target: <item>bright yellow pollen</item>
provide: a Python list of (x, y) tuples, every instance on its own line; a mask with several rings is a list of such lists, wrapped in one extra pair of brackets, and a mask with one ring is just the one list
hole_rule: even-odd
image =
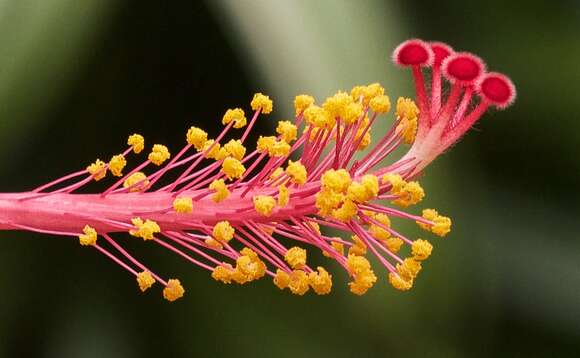
[(221, 221), (217, 223), (216, 223), (213, 229), (212, 233), (215, 239), (221, 242), (227, 243), (228, 242), (233, 239), (235, 231), (228, 221)]
[(310, 106), (314, 104), (315, 100), (312, 96), (302, 94), (295, 97), (294, 104), (296, 116), (297, 116)]
[(299, 161), (295, 161), (289, 160), (286, 170), (286, 174), (290, 177), (295, 184), (302, 185), (306, 183), (307, 179), (307, 172), (305, 166)]
[(310, 285), (316, 294), (321, 295), (325, 295), (331, 293), (332, 283), (332, 276), (322, 267), (318, 266), (317, 269), (318, 272), (313, 272), (309, 273), (308, 277)]
[(308, 275), (302, 270), (294, 270), (290, 275), (290, 280), (288, 284), (288, 287), (292, 293), (300, 296), (305, 294), (310, 288), (309, 283)]
[[(390, 232), (382, 227), (375, 224), (371, 224), (369, 228), (369, 233), (374, 237), (380, 240), (387, 240), (390, 236)], [(374, 216), (374, 219), (385, 226), (390, 228), (390, 219), (386, 214), (380, 213)]]
[(156, 281), (149, 271), (142, 271), (137, 274), (136, 279), (139, 287), (142, 292), (144, 292), (150, 288)]
[(400, 134), (403, 139), (404, 143), (408, 144), (412, 144), (414, 142), (417, 130), (417, 117), (411, 119), (405, 118), (402, 119), (397, 126), (396, 130)]
[(331, 215), (334, 209), (338, 208), (342, 204), (344, 200), (344, 195), (327, 189), (323, 189), (315, 195), (316, 200), (315, 205), (318, 210), (320, 215), (325, 217)]
[(413, 257), (404, 259), (402, 264), (397, 264), (396, 266), (398, 275), (404, 280), (412, 282), (417, 276), (422, 267), (421, 266), (421, 262), (416, 260)]
[(184, 296), (185, 291), (183, 287), (178, 279), (169, 279), (167, 283), (167, 286), (164, 288), (163, 293), (164, 298), (171, 302), (172, 302)]
[(246, 152), (246, 148), (243, 145), (240, 140), (233, 140), (233, 139), (224, 145), (224, 148), (230, 156), (238, 160), (242, 160)]
[(387, 113), (390, 109), (391, 108), (391, 104), (388, 96), (382, 95), (375, 97), (370, 100), (369, 105), (372, 111), (379, 114), (383, 113)]
[(377, 280), (377, 278), (371, 268), (369, 261), (365, 257), (349, 254), (347, 262), (349, 269), (354, 276), (354, 281), (349, 283), (349, 286), (352, 293), (359, 295), (363, 295), (368, 289), (372, 287)]
[(173, 207), (176, 212), (181, 213), (191, 213), (193, 209), (193, 205), (192, 198), (185, 197), (183, 198), (176, 198), (173, 202)]
[(218, 241), (213, 238), (210, 237), (204, 240), (204, 241), (206, 245), (212, 248), (217, 249), (222, 249), (223, 247), (223, 245)]
[(255, 210), (259, 213), (264, 216), (270, 216), (273, 210), (276, 205), (276, 201), (272, 196), (262, 195), (258, 195), (253, 197), (253, 201)]
[(159, 225), (155, 221), (147, 219), (144, 223), (141, 218), (137, 217), (131, 220), (136, 229), (134, 230), (130, 230), (129, 233), (133, 236), (143, 238), (143, 240), (153, 240), (154, 236), (153, 235), (161, 231)]
[[(125, 188), (130, 188), (129, 191), (132, 192), (136, 192), (147, 189), (149, 185), (149, 181), (144, 173), (140, 172), (136, 172), (128, 176), (125, 180), (123, 184), (124, 189)], [(137, 183), (141, 183), (137, 185), (136, 186)]]
[(367, 247), (365, 243), (356, 235), (350, 236), (354, 243), (349, 249), (348, 254), (351, 255), (362, 256), (366, 254), (367, 252)]
[(208, 134), (203, 130), (197, 127), (192, 126), (188, 130), (186, 135), (186, 139), (188, 144), (194, 146), (197, 151), (205, 150), (204, 146), (208, 140)]
[(170, 153), (167, 147), (163, 145), (157, 144), (155, 144), (152, 149), (151, 153), (149, 154), (148, 159), (153, 163), (158, 166), (162, 165), (164, 162), (170, 158)]
[(294, 269), (299, 269), (303, 267), (306, 263), (307, 257), (307, 253), (305, 249), (298, 247), (291, 247), (286, 253), (284, 257), (285, 261)]
[(275, 136), (260, 136), (257, 142), (257, 151), (261, 153), (265, 153), (270, 151), (270, 148), (273, 146), (277, 139)]
[[(334, 241), (333, 242), (332, 240), (331, 245), (341, 256), (344, 255), (344, 244), (340, 242)], [(326, 257), (332, 258), (333, 257), (329, 252), (325, 251), (323, 251), (323, 255)]]
[(241, 255), (236, 260), (236, 267), (234, 273), (233, 271), (232, 279), (238, 283), (241, 284), (259, 279), (265, 275), (266, 271), (266, 266), (264, 262), (260, 260), (257, 254), (252, 250), (246, 247), (240, 251)]
[(280, 289), (282, 290), (288, 287), (288, 285), (290, 281), (290, 275), (286, 272), (280, 269), (277, 269), (276, 273), (273, 279), (274, 284)]
[(98, 159), (96, 161), (88, 166), (87, 165), (86, 171), (93, 176), (94, 181), (99, 181), (105, 177), (107, 172), (107, 168), (106, 163)]
[(433, 247), (428, 241), (420, 239), (413, 241), (412, 248), (412, 254), (414, 259), (420, 261), (426, 260), (431, 254), (432, 252)]
[(407, 281), (402, 278), (397, 274), (392, 272), (390, 272), (388, 276), (389, 283), (395, 288), (401, 291), (406, 291), (412, 288), (413, 282), (411, 281)]
[(209, 185), (209, 189), (211, 190), (215, 190), (215, 192), (212, 197), (212, 200), (217, 203), (227, 198), (230, 194), (230, 193), (223, 179), (216, 179)]
[(240, 178), (244, 174), (246, 169), (242, 163), (238, 160), (234, 158), (229, 157), (225, 158), (222, 164), (222, 170), (226, 176), (230, 180)]
[(390, 237), (384, 241), (386, 246), (387, 246), (387, 249), (393, 253), (397, 253), (400, 249), (403, 244), (403, 240), (397, 237)]
[(350, 110), (348, 108), (350, 104), (355, 104), (351, 96), (345, 92), (339, 91), (333, 96), (326, 99), (322, 106), (325, 110), (329, 112), (331, 116), (335, 118), (340, 117), (348, 124), (352, 123), (352, 121), (349, 122), (345, 117), (346, 112)]
[(123, 176), (122, 172), (125, 167), (127, 163), (126, 159), (125, 158), (122, 154), (117, 155), (113, 156), (109, 162), (109, 168), (110, 170), (113, 175), (119, 177)]
[[(325, 128), (330, 130), (335, 126), (336, 120), (334, 116), (330, 112), (325, 109), (315, 105), (313, 105), (304, 110), (304, 118), (306, 122), (316, 128)], [(313, 138), (316, 134), (314, 130), (311, 135), (311, 141)]]
[(419, 110), (415, 103), (412, 99), (408, 98), (399, 97), (397, 100), (396, 109), (396, 116), (399, 118), (405, 118), (410, 119), (417, 118), (419, 114)]
[(397, 193), (400, 197), (398, 199), (393, 201), (393, 203), (398, 205), (402, 207), (406, 207), (417, 204), (419, 202), (424, 198), (425, 194), (423, 189), (418, 182), (412, 181), (405, 184), (401, 190)]
[(360, 203), (364, 203), (377, 197), (379, 190), (379, 185), (378, 178), (372, 174), (368, 174), (363, 176), (360, 183), (355, 182), (351, 183), (348, 188), (347, 195), (350, 200)]
[(281, 185), (277, 187), (279, 191), (278, 194), (278, 206), (280, 207), (284, 207), (288, 204), (290, 195), (289, 194), (289, 190), (285, 185)]
[(358, 211), (358, 207), (352, 200), (347, 199), (343, 203), (339, 208), (332, 211), (332, 216), (336, 219), (343, 222), (348, 222), (354, 217), (355, 217)]
[(96, 244), (97, 238), (97, 233), (95, 229), (88, 225), (86, 225), (83, 229), (83, 234), (79, 235), (79, 241), (82, 246), (93, 246)]
[(131, 146), (134, 153), (137, 154), (144, 150), (145, 146), (145, 141), (143, 136), (139, 134), (134, 134), (129, 136), (127, 141), (127, 145)]
[(361, 104), (359, 103), (350, 103), (345, 107), (341, 116), (341, 117), (346, 124), (351, 124), (355, 122), (357, 120), (362, 117), (363, 113), (363, 108)]
[(382, 176), (382, 184), (385, 184), (390, 183), (392, 187), (390, 191), (391, 194), (396, 195), (400, 193), (402, 189), (406, 184), (406, 182), (401, 176), (397, 174), (388, 173)]
[(261, 110), (262, 115), (263, 114), (268, 114), (272, 112), (273, 107), (273, 103), (271, 99), (267, 96), (262, 94), (263, 93), (256, 93), (253, 98), (251, 102), (251, 108), (256, 111)]
[(229, 124), (230, 122), (234, 121), (234, 123), (233, 127), (238, 129), (239, 128), (243, 128), (247, 123), (247, 122), (244, 111), (243, 110), (239, 108), (234, 108), (236, 109), (228, 109), (224, 115), (222, 119), (222, 124), (225, 125)]
[(284, 169), (281, 167), (277, 167), (272, 173), (270, 176), (270, 179), (275, 179), (277, 178), (284, 173)]
[(232, 281), (234, 270), (231, 265), (226, 263), (222, 263), (221, 265), (216, 266), (212, 272), (211, 277), (217, 281), (222, 282), (226, 284), (230, 284)]
[(289, 121), (279, 121), (277, 126), (276, 131), (282, 138), (286, 143), (290, 143), (296, 139), (297, 137), (297, 126), (292, 123)]
[(433, 225), (424, 224), (419, 222), (416, 223), (424, 229), (432, 232), (439, 236), (443, 237), (448, 234), (451, 230), (451, 218), (439, 215), (437, 211), (433, 209), (424, 209), (423, 212), (423, 218), (424, 218), (433, 222)]
[(348, 171), (344, 169), (337, 169), (339, 170), (330, 169), (323, 174), (321, 178), (321, 184), (324, 189), (328, 189), (334, 191), (334, 192), (345, 193), (351, 183), (351, 177)]

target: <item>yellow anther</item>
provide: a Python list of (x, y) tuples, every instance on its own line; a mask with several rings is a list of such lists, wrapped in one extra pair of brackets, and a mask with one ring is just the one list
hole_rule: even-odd
[(262, 195), (258, 195), (253, 197), (253, 201), (255, 210), (259, 213), (264, 216), (270, 216), (273, 210), (276, 205), (276, 201), (272, 196)]
[(261, 93), (256, 93), (253, 98), (251, 102), (251, 108), (256, 111), (261, 110), (262, 115), (263, 114), (268, 114), (272, 112), (273, 107), (273, 103), (271, 99), (267, 96)]
[(155, 239), (154, 234), (159, 233), (161, 230), (159, 226), (155, 221), (147, 219), (144, 223), (141, 218), (137, 217), (131, 220), (136, 229), (131, 230), (129, 231), (130, 235), (137, 237), (143, 238), (143, 240), (151, 240)]
[(139, 287), (142, 292), (144, 292), (150, 288), (156, 281), (152, 275), (149, 271), (142, 271), (137, 274), (136, 279)]
[(281, 167), (277, 167), (272, 173), (269, 178), (271, 179), (275, 179), (277, 178), (284, 173), (284, 169)]
[[(342, 242), (333, 241), (332, 240), (331, 245), (341, 256), (344, 255), (344, 244), (340, 243)], [(325, 251), (323, 251), (323, 255), (327, 257), (333, 257), (329, 252)]]
[(426, 260), (431, 254), (432, 252), (433, 247), (428, 241), (420, 239), (413, 241), (412, 248), (412, 254), (414, 259), (420, 261)]
[(391, 105), (389, 97), (384, 95), (380, 95), (380, 96), (375, 97), (370, 100), (369, 105), (372, 111), (379, 114), (383, 113), (387, 113), (390, 109)]
[(411, 205), (414, 205), (421, 201), (424, 198), (425, 194), (423, 189), (418, 182), (412, 181), (405, 184), (401, 190), (397, 193), (400, 197), (398, 199), (393, 201), (393, 203), (403, 207), (407, 207)]
[(230, 193), (223, 179), (216, 179), (209, 185), (209, 189), (211, 190), (215, 190), (215, 192), (212, 197), (212, 200), (217, 203), (227, 198), (230, 194)]
[(397, 264), (396, 266), (398, 275), (402, 278), (407, 281), (413, 281), (417, 276), (421, 269), (421, 262), (416, 260), (413, 257), (404, 259), (402, 264)]
[(352, 239), (354, 243), (349, 249), (348, 254), (351, 255), (362, 256), (366, 254), (367, 252), (367, 245), (356, 235), (354, 235), (350, 237)]
[(344, 195), (328, 189), (323, 189), (318, 193), (316, 195), (316, 200), (315, 204), (318, 210), (320, 215), (327, 216), (331, 215), (332, 211), (337, 208), (343, 203), (344, 199)]
[(354, 102), (351, 96), (345, 92), (339, 91), (334, 96), (327, 98), (322, 107), (327, 111), (334, 117), (343, 117), (345, 113), (348, 106)]
[(364, 90), (364, 93), (365, 99), (369, 101), (378, 96), (384, 95), (385, 91), (383, 87), (378, 83), (374, 83), (367, 85)]
[(389, 283), (395, 288), (398, 290), (402, 291), (406, 291), (412, 288), (413, 282), (414, 281), (407, 281), (402, 278), (397, 274), (392, 272), (390, 272), (388, 276)]
[(136, 192), (141, 191), (147, 189), (149, 185), (149, 181), (144, 173), (140, 172), (135, 172), (127, 177), (123, 183), (123, 187), (127, 189), (128, 187), (130, 192)]
[(226, 150), (222, 148), (221, 147), (219, 143), (215, 143), (214, 139), (210, 139), (206, 141), (205, 142), (199, 151), (204, 153), (205, 158), (219, 160), (224, 159), (228, 154)]
[(246, 152), (246, 148), (243, 145), (240, 140), (233, 140), (233, 139), (224, 145), (224, 148), (230, 156), (238, 160), (242, 160)]
[(270, 152), (270, 148), (273, 146), (277, 139), (275, 136), (260, 136), (257, 142), (257, 151), (261, 153), (265, 153)]
[(323, 174), (321, 178), (321, 184), (324, 189), (328, 189), (334, 191), (334, 192), (345, 193), (351, 183), (351, 177), (348, 171), (344, 169), (337, 169), (339, 170), (330, 169)]
[(406, 185), (406, 181), (398, 174), (386, 173), (388, 174), (383, 175), (382, 180), (382, 184), (387, 184), (387, 183), (391, 184), (392, 189), (391, 187), (390, 193), (394, 195), (395, 195), (399, 194), (404, 186)]
[(412, 99), (408, 98), (399, 97), (397, 100), (396, 109), (396, 116), (400, 119), (404, 118), (411, 119), (416, 118), (419, 114), (419, 110), (415, 103)]
[(348, 267), (351, 273), (354, 277), (354, 281), (349, 283), (350, 291), (355, 294), (359, 295), (363, 295), (367, 290), (373, 286), (377, 279), (372, 269), (368, 260), (362, 256), (357, 256), (349, 253), (347, 263)]
[(96, 161), (88, 166), (87, 165), (86, 171), (93, 176), (94, 181), (98, 181), (102, 179), (106, 176), (107, 170), (107, 164), (102, 161), (98, 159)]
[(184, 296), (185, 291), (183, 287), (178, 279), (169, 279), (166, 286), (163, 291), (163, 295), (165, 299), (172, 302)]
[(416, 223), (424, 229), (432, 232), (437, 235), (442, 237), (446, 235), (450, 232), (452, 223), (450, 218), (443, 216), (439, 215), (437, 211), (433, 209), (424, 209), (422, 217), (434, 223), (431, 225), (426, 224), (418, 222)]
[(212, 233), (215, 239), (221, 242), (227, 243), (228, 242), (233, 239), (235, 231), (228, 221), (221, 221), (217, 223), (216, 223), (213, 229)]
[[(369, 228), (369, 233), (374, 237), (380, 240), (384, 240), (389, 239), (390, 235), (389, 231), (380, 226), (375, 224), (371, 224)], [(380, 213), (374, 216), (374, 219), (385, 226), (390, 228), (390, 219), (386, 214)]]
[(82, 246), (93, 246), (96, 244), (97, 238), (97, 232), (95, 229), (88, 225), (86, 225), (83, 229), (83, 234), (79, 235), (79, 241)]
[(303, 267), (306, 263), (307, 257), (307, 253), (305, 249), (298, 247), (291, 247), (286, 253), (284, 257), (285, 261), (294, 269), (299, 269)]
[(127, 141), (127, 145), (131, 146), (134, 153), (137, 154), (144, 150), (145, 146), (145, 141), (143, 136), (139, 134), (134, 134), (129, 136)]
[(289, 153), (291, 148), (289, 144), (283, 140), (276, 140), (269, 149), (269, 155), (274, 157), (278, 157), (287, 156)]
[(212, 272), (211, 277), (217, 281), (218, 281), (222, 282), (226, 284), (231, 284), (234, 273), (234, 270), (231, 265), (226, 263), (222, 263), (221, 265), (216, 266)]
[(176, 198), (173, 202), (173, 206), (174, 210), (178, 213), (191, 213), (193, 209), (193, 205), (192, 198), (186, 197), (182, 197), (184, 198)]
[(240, 178), (244, 174), (246, 170), (244, 166), (240, 161), (232, 157), (228, 157), (223, 160), (222, 166), (222, 170), (223, 172), (229, 180)]
[(277, 187), (279, 191), (278, 194), (278, 206), (280, 207), (284, 207), (288, 204), (290, 195), (289, 194), (289, 190), (285, 185), (281, 185)]
[(357, 102), (364, 98), (364, 94), (365, 92), (366, 86), (356, 85), (358, 86), (354, 86), (351, 90), (351, 96), (353, 99), (353, 100)]
[(204, 241), (206, 245), (214, 249), (222, 249), (223, 247), (223, 245), (218, 241), (213, 238), (210, 237), (204, 240)]
[(300, 296), (305, 294), (309, 289), (309, 282), (308, 275), (304, 271), (300, 270), (294, 270), (290, 275), (290, 280), (288, 284), (288, 287), (292, 293)]
[(311, 96), (302, 94), (295, 97), (294, 104), (296, 116), (297, 116), (310, 106), (314, 104), (315, 99)]
[(186, 136), (186, 140), (188, 144), (194, 146), (197, 151), (201, 151), (208, 140), (208, 133), (203, 130), (197, 127), (192, 126), (188, 130)]
[(109, 162), (109, 168), (110, 170), (113, 175), (119, 177), (123, 176), (122, 172), (125, 167), (127, 163), (126, 159), (125, 158), (122, 154), (117, 155), (113, 156)]
[(239, 108), (234, 108), (236, 109), (228, 109), (224, 115), (222, 119), (222, 125), (226, 125), (233, 121), (234, 123), (233, 127), (236, 128), (243, 128), (247, 123), (247, 122), (244, 111), (243, 110)]
[(403, 240), (397, 237), (390, 237), (384, 241), (386, 246), (387, 246), (387, 249), (393, 253), (397, 253), (400, 249), (403, 244)]
[[(322, 128), (331, 129), (335, 126), (336, 120), (334, 116), (330, 112), (323, 108), (319, 107), (313, 104), (304, 111), (304, 117), (306, 122), (316, 128)], [(313, 139), (313, 135), (317, 135), (313, 129), (313, 134), (311, 134), (311, 140)]]
[(331, 293), (332, 283), (332, 276), (322, 267), (318, 266), (317, 269), (318, 272), (311, 272), (308, 276), (310, 285), (316, 294), (321, 295), (325, 295)]
[(288, 286), (290, 282), (290, 275), (286, 272), (280, 269), (277, 269), (276, 273), (273, 279), (274, 284), (280, 289), (282, 290), (288, 287)]
[(342, 222), (348, 222), (357, 215), (358, 209), (357, 205), (352, 201), (347, 199), (343, 203), (339, 208), (332, 211), (332, 216), (336, 219)]
[(261, 261), (257, 254), (252, 250), (248, 248), (245, 248), (240, 251), (241, 256), (236, 259), (236, 268), (232, 277), (235, 281), (241, 284), (259, 279), (265, 275), (266, 271), (266, 266), (263, 261)]
[(289, 160), (286, 170), (286, 174), (290, 177), (295, 184), (302, 185), (306, 183), (307, 179), (307, 172), (305, 166), (299, 161), (295, 161)]
[(355, 182), (351, 183), (348, 188), (347, 195), (349, 199), (359, 203), (363, 203), (373, 199), (378, 195), (379, 187), (378, 178), (373, 175), (369, 174), (363, 176), (360, 183)]
[(397, 126), (396, 130), (401, 136), (406, 144), (411, 144), (414, 142), (417, 130), (417, 117), (411, 119), (405, 118), (401, 119)]
[(343, 110), (341, 117), (344, 123), (349, 124), (351, 124), (358, 120), (358, 119), (362, 117), (363, 113), (363, 108), (361, 104), (359, 103), (349, 103)]
[(290, 143), (296, 139), (297, 137), (297, 126), (292, 123), (289, 121), (279, 121), (277, 126), (276, 131), (282, 138), (286, 143)]
[(167, 147), (163, 145), (157, 144), (155, 144), (152, 149), (151, 153), (149, 154), (148, 159), (153, 163), (158, 166), (162, 165), (164, 162), (170, 158), (170, 153)]

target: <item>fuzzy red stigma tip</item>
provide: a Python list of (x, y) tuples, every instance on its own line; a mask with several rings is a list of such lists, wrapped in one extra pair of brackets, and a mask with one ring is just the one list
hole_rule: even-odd
[(432, 51), (434, 55), (434, 66), (440, 66), (445, 59), (454, 53), (454, 51), (451, 46), (441, 42), (432, 42), (430, 43), (429, 43)]
[(499, 109), (503, 109), (509, 106), (514, 102), (516, 95), (516, 90), (514, 85), (508, 77), (502, 74), (494, 72), (490, 72), (481, 77), (477, 84), (477, 90), (480, 95)]
[(451, 82), (466, 85), (473, 85), (485, 71), (485, 64), (482, 59), (470, 53), (464, 52), (460, 53), (455, 53), (444, 60), (442, 64), (443, 72), (446, 78)]
[(408, 40), (400, 44), (393, 52), (393, 61), (400, 66), (431, 66), (433, 62), (434, 56), (430, 46), (422, 40), (416, 39)]

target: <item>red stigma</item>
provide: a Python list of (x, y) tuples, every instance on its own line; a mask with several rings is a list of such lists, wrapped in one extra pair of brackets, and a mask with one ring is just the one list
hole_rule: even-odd
[(433, 52), (428, 44), (421, 40), (415, 39), (403, 42), (396, 48), (393, 54), (393, 61), (400, 66), (430, 66), (433, 62)]
[(452, 54), (454, 53), (453, 49), (448, 45), (444, 43), (440, 42), (431, 42), (430, 44), (432, 52), (433, 52), (434, 56), (434, 66), (440, 66), (444, 60)]
[(443, 61), (443, 67), (444, 75), (452, 82), (457, 82), (461, 84), (468, 85), (473, 84), (485, 71), (485, 64), (480, 58), (470, 53), (455, 53)]
[(485, 99), (493, 104), (498, 108), (502, 109), (507, 107), (512, 104), (515, 99), (516, 95), (515, 87), (509, 78), (501, 73), (491, 72), (483, 76), (478, 83), (478, 91)]

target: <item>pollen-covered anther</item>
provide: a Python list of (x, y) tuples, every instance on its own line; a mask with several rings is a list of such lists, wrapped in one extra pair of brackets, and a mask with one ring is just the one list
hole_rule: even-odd
[(316, 294), (321, 295), (325, 295), (330, 293), (332, 288), (332, 276), (322, 267), (318, 266), (317, 269), (318, 272), (310, 272), (308, 275), (309, 282), (311, 287)]
[(403, 291), (407, 291), (411, 289), (413, 285), (413, 280), (409, 281), (405, 280), (400, 276), (396, 273), (392, 272), (390, 272), (388, 276), (389, 283), (395, 288), (398, 290)]
[(433, 62), (434, 56), (430, 46), (422, 40), (416, 39), (411, 39), (400, 44), (393, 52), (393, 61), (400, 66), (430, 66)]
[(431, 254), (432, 252), (433, 247), (427, 240), (420, 239), (416, 240), (412, 243), (412, 254), (414, 259), (420, 261), (426, 260)]
[(79, 241), (82, 246), (93, 246), (96, 244), (97, 240), (97, 231), (92, 227), (88, 225), (86, 225), (83, 229), (83, 234), (79, 235)]
[(162, 165), (164, 162), (170, 158), (170, 153), (167, 147), (163, 145), (159, 144), (155, 144), (152, 149), (152, 150), (149, 155), (148, 158), (152, 163), (158, 166)]
[(209, 189), (215, 191), (215, 192), (212, 196), (212, 200), (217, 203), (222, 201), (226, 199), (230, 194), (230, 192), (227, 187), (223, 179), (216, 179), (209, 185)]
[(482, 59), (470, 53), (464, 52), (459, 52), (451, 55), (443, 61), (442, 66), (443, 73), (448, 80), (453, 83), (457, 83), (463, 85), (473, 85), (485, 71), (485, 64)]
[(271, 99), (267, 96), (261, 93), (256, 93), (253, 98), (251, 102), (251, 108), (256, 111), (260, 110), (262, 114), (268, 114), (272, 112), (273, 108), (273, 103)]
[(119, 177), (123, 176), (122, 172), (125, 167), (127, 163), (126, 159), (125, 159), (124, 155), (121, 154), (113, 156), (109, 162), (109, 168), (112, 174), (113, 175)]
[(437, 211), (433, 209), (424, 209), (422, 213), (423, 218), (432, 222), (432, 225), (419, 222), (417, 223), (420, 227), (437, 235), (442, 237), (448, 234), (451, 230), (451, 226), (452, 222), (449, 217), (439, 215)]
[(246, 152), (246, 148), (243, 145), (240, 140), (235, 140), (233, 139), (226, 143), (223, 147), (228, 154), (230, 156), (238, 160), (242, 160)]
[(107, 171), (107, 167), (106, 163), (105, 163), (99, 159), (96, 160), (96, 161), (88, 166), (87, 165), (86, 171), (93, 176), (94, 181), (98, 181), (102, 179), (106, 176)]
[[(188, 130), (186, 136), (186, 140), (188, 144), (194, 146), (197, 151), (203, 150), (206, 143), (208, 139), (208, 134), (203, 130), (197, 127), (192, 126)], [(219, 146), (218, 149), (219, 151)]]
[(296, 139), (297, 137), (297, 126), (292, 123), (289, 121), (279, 121), (277, 126), (276, 131), (282, 138), (286, 143), (290, 143)]
[(142, 271), (137, 274), (136, 279), (136, 280), (141, 291), (144, 292), (148, 290), (156, 281), (155, 279), (149, 271)]
[(276, 273), (273, 278), (273, 282), (278, 288), (282, 290), (288, 287), (288, 286), (290, 282), (290, 276), (287, 272), (280, 269), (277, 269)]
[(253, 201), (255, 210), (259, 213), (264, 216), (270, 216), (272, 212), (276, 205), (276, 200), (272, 196), (264, 195), (258, 195), (253, 197)]
[(293, 247), (288, 250), (284, 256), (285, 261), (294, 269), (299, 269), (303, 268), (306, 263), (307, 257), (307, 253), (305, 249), (298, 247)]
[(290, 273), (289, 278), (288, 287), (293, 294), (302, 296), (308, 291), (310, 287), (308, 274), (302, 270), (294, 270)]
[(419, 203), (425, 196), (424, 190), (419, 183), (415, 181), (412, 181), (407, 183), (395, 194), (399, 196), (399, 198), (393, 201), (393, 203), (402, 207), (407, 207)]
[(173, 206), (174, 210), (178, 213), (191, 213), (193, 209), (193, 203), (192, 198), (187, 197), (183, 197), (181, 198), (176, 198), (173, 202)]
[(224, 115), (222, 119), (222, 125), (226, 125), (233, 121), (234, 122), (233, 127), (239, 129), (237, 128), (242, 128), (247, 125), (247, 120), (245, 116), (245, 114), (243, 110), (239, 108), (234, 108), (236, 109), (228, 109)]
[(358, 207), (351, 199), (347, 199), (336, 209), (332, 210), (332, 217), (342, 222), (347, 222), (354, 218), (358, 211)]
[(353, 242), (353, 243), (352, 247), (351, 245), (348, 251), (348, 255), (364, 256), (367, 252), (367, 247), (365, 243), (356, 235), (352, 235), (351, 238)]
[[(369, 228), (369, 234), (377, 239), (382, 240), (387, 240), (390, 236), (390, 232), (380, 226), (375, 224), (371, 224)], [(380, 213), (374, 216), (374, 220), (378, 221), (378, 222), (387, 227), (390, 227), (391, 223), (389, 218), (386, 214)]]
[(141, 218), (137, 217), (130, 220), (135, 227), (136, 228), (129, 231), (130, 235), (141, 238), (144, 240), (151, 240), (155, 239), (154, 234), (159, 233), (161, 230), (159, 226), (155, 221), (147, 219), (144, 222)]
[(403, 262), (396, 265), (397, 272), (400, 277), (406, 281), (410, 281), (411, 283), (415, 279), (422, 268), (421, 262), (413, 258), (407, 258), (403, 260)]
[(293, 182), (298, 185), (302, 185), (306, 183), (307, 179), (307, 171), (304, 165), (299, 161), (295, 161), (289, 160), (286, 170), (286, 174), (290, 177)]
[[(343, 256), (344, 254), (344, 244), (340, 242), (336, 241), (332, 241), (331, 243), (331, 247), (340, 255)], [(330, 252), (326, 251), (323, 251), (323, 255), (326, 257), (332, 258), (333, 256)], [(338, 239), (340, 238), (335, 238)]]
[(221, 265), (216, 266), (212, 272), (211, 277), (217, 281), (227, 284), (231, 284), (234, 274), (234, 270), (232, 266), (230, 264), (226, 263), (222, 263)]
[(347, 192), (347, 198), (358, 203), (363, 203), (373, 199), (377, 197), (379, 190), (379, 184), (378, 179), (375, 175), (367, 174), (362, 177), (361, 182), (352, 182), (349, 186)]
[(131, 146), (134, 153), (137, 154), (144, 150), (145, 146), (145, 141), (143, 136), (139, 134), (134, 134), (129, 136), (127, 141), (127, 145)]
[(331, 190), (338, 193), (346, 193), (347, 190), (352, 182), (350, 174), (347, 170), (343, 169), (333, 170), (335, 169), (329, 169), (323, 174), (321, 178), (321, 182), (322, 188), (326, 189)]
[(217, 223), (216, 223), (213, 228), (212, 233), (215, 239), (221, 242), (226, 243), (233, 239), (235, 233), (235, 229), (232, 227), (228, 221), (221, 221)]
[(372, 111), (373, 111), (380, 114), (389, 112), (391, 105), (389, 97), (384, 95), (383, 95), (372, 98), (371, 101), (370, 99), (369, 105)]
[(288, 204), (290, 195), (289, 190), (285, 185), (281, 185), (277, 187), (279, 191), (278, 194), (278, 206), (280, 207), (284, 207)]
[(184, 296), (185, 290), (178, 279), (169, 279), (166, 286), (163, 291), (163, 295), (165, 299), (171, 302), (172, 302)]
[(229, 180), (240, 178), (244, 174), (246, 169), (242, 163), (237, 159), (230, 157), (226, 157), (222, 164), (222, 171), (226, 176)]
[(144, 190), (148, 188), (150, 182), (145, 174), (141, 172), (135, 172), (126, 178), (123, 183), (123, 187), (131, 192), (136, 192)]
[(400, 250), (403, 244), (403, 240), (398, 237), (391, 237), (383, 241), (388, 250), (392, 252), (393, 253), (398, 253)]
[(295, 113), (297, 117), (301, 113), (306, 109), (312, 105), (313, 105), (315, 101), (313, 97), (309, 95), (301, 94), (303, 95), (297, 95), (294, 100)]
[(236, 267), (233, 276), (232, 275), (233, 280), (240, 284), (257, 280), (261, 278), (265, 275), (266, 271), (266, 266), (263, 261), (261, 261), (258, 255), (252, 250), (246, 247), (240, 251), (241, 256), (236, 259)]
[(363, 256), (357, 256), (349, 253), (347, 263), (348, 267), (351, 273), (354, 277), (353, 281), (349, 283), (350, 291), (355, 294), (362, 295), (366, 293), (368, 289), (372, 287), (378, 279), (371, 268), (369, 261)]
[(499, 109), (503, 109), (510, 106), (515, 101), (516, 95), (516, 90), (514, 85), (508, 77), (502, 74), (494, 72), (490, 72), (481, 77), (477, 84), (477, 91), (484, 99)]

